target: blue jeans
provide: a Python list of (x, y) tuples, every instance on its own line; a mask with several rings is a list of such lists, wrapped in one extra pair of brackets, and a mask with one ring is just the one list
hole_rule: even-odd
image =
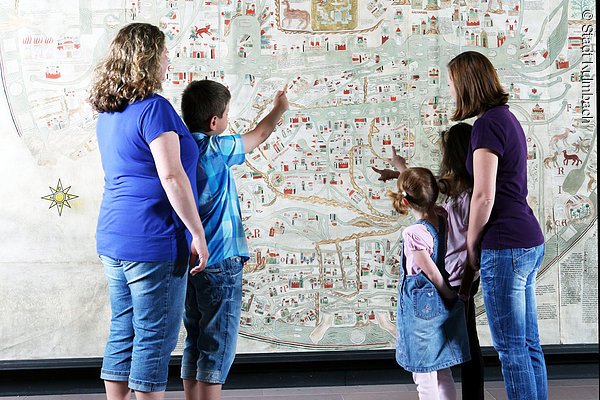
[(544, 244), (535, 247), (494, 250), (484, 249), (481, 253), (481, 281), (483, 298), (494, 347), (499, 355), (508, 399), (546, 400), (548, 396), (546, 367), (538, 332), (535, 287), (536, 276), (544, 255)]
[(239, 257), (231, 257), (220, 262), (207, 266), (205, 270), (189, 278), (185, 306), (184, 324), (187, 332), (182, 360), (181, 379), (202, 381), (207, 383), (224, 384), (235, 357), (241, 311), (243, 260)]
[(107, 256), (100, 255), (108, 282), (112, 315), (109, 334), (101, 371), (101, 379), (112, 381), (128, 381), (128, 386), (133, 390), (147, 392), (162, 391), (166, 389), (170, 356), (176, 345), (181, 325), (187, 278), (187, 274), (181, 272), (187, 270), (187, 260), (156, 262), (139, 262), (118, 260)]

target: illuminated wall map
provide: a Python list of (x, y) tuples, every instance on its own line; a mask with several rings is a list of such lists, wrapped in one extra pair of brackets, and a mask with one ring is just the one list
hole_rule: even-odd
[[(227, 84), (232, 93), (230, 132), (244, 132), (268, 112), (274, 93), (288, 83), (291, 106), (275, 133), (236, 170), (240, 201), (252, 256), (245, 270), (240, 352), (376, 349), (393, 348), (400, 231), (412, 221), (394, 214), (385, 193), (394, 183), (380, 183), (371, 168), (385, 166), (393, 145), (414, 164), (436, 169), (440, 159), (438, 134), (448, 126), (453, 105), (448, 92), (445, 64), (462, 50), (478, 50), (491, 58), (511, 96), (510, 106), (523, 125), (527, 136), (530, 203), (546, 234), (546, 255), (536, 288), (543, 344), (596, 343), (598, 338), (597, 299), (597, 247), (595, 2), (590, 0), (348, 0), (60, 1), (0, 1), (0, 61), (7, 110), (3, 112), (2, 153), (3, 204), (1, 233), (10, 245), (2, 247), (0, 359), (101, 356), (108, 322), (105, 281), (94, 251), (94, 230), (102, 188), (102, 175), (95, 138), (95, 116), (85, 101), (91, 71), (120, 27), (132, 21), (156, 23), (167, 33), (170, 63), (163, 93), (178, 107), (181, 91), (190, 80), (208, 78)], [(67, 196), (56, 187), (56, 182), (77, 194), (57, 213), (47, 201)], [(478, 321), (483, 345), (491, 345), (484, 310), (478, 297)]]

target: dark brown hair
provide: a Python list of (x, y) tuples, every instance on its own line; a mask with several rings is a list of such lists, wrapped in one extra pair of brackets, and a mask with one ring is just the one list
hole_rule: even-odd
[(473, 180), (466, 167), (467, 156), (470, 150), (470, 141), (472, 129), (472, 125), (465, 123), (457, 123), (441, 134), (442, 159), (440, 169), (440, 176), (439, 180), (440, 186), (440, 191), (447, 196), (453, 198), (458, 196), (466, 191), (470, 191), (473, 186)]
[(185, 89), (182, 95), (181, 105), (182, 113), (182, 117), (190, 132), (201, 132), (206, 133), (210, 131), (210, 121), (215, 116), (222, 118), (228, 104), (231, 98), (230, 92), (227, 87), (215, 81), (209, 80), (192, 81)]
[(447, 65), (450, 78), (453, 82), (456, 92), (456, 109), (450, 119), (458, 121), (477, 116), (493, 107), (506, 104), (508, 100), (509, 96), (502, 86), (497, 73), (489, 59), (480, 53), (472, 51), (468, 51), (460, 54), (453, 58)]
[(127, 105), (150, 96), (161, 89), (163, 80), (161, 64), (161, 59), (165, 44), (165, 35), (158, 27), (145, 23), (132, 23), (120, 29), (110, 46), (107, 58), (96, 66), (94, 78), (89, 97), (90, 104), (97, 112), (118, 112), (124, 110)]
[(411, 208), (421, 212), (426, 213), (435, 205), (439, 194), (439, 188), (433, 173), (428, 169), (420, 167), (407, 168), (403, 173), (401, 173), (397, 181), (398, 192), (389, 191), (388, 195), (392, 200), (392, 204), (395, 210), (402, 215), (406, 215), (409, 209), (402, 204), (402, 199), (406, 199), (410, 204)]

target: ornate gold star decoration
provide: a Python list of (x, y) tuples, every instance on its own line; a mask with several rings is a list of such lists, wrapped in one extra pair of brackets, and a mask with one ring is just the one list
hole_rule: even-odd
[(63, 207), (64, 206), (71, 208), (69, 201), (79, 197), (79, 196), (72, 194), (68, 193), (71, 187), (63, 188), (60, 178), (59, 179), (56, 188), (49, 187), (52, 193), (41, 198), (45, 200), (51, 201), (49, 208), (56, 206), (60, 217), (62, 215)]

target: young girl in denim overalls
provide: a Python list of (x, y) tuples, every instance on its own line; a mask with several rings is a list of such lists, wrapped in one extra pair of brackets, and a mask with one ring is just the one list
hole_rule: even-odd
[(399, 193), (390, 193), (394, 208), (402, 215), (406, 215), (410, 209), (416, 220), (414, 224), (406, 228), (403, 233), (402, 267), (398, 300), (396, 361), (407, 371), (411, 371), (421, 400), (428, 399), (456, 400), (456, 391), (450, 367), (470, 360), (469, 345), (466, 327), (464, 305), (461, 301), (457, 301), (457, 295), (450, 287), (444, 262), (446, 250), (446, 213), (444, 209), (435, 205), (439, 193), (438, 184), (430, 170), (423, 168), (409, 168), (400, 174), (397, 184)]

